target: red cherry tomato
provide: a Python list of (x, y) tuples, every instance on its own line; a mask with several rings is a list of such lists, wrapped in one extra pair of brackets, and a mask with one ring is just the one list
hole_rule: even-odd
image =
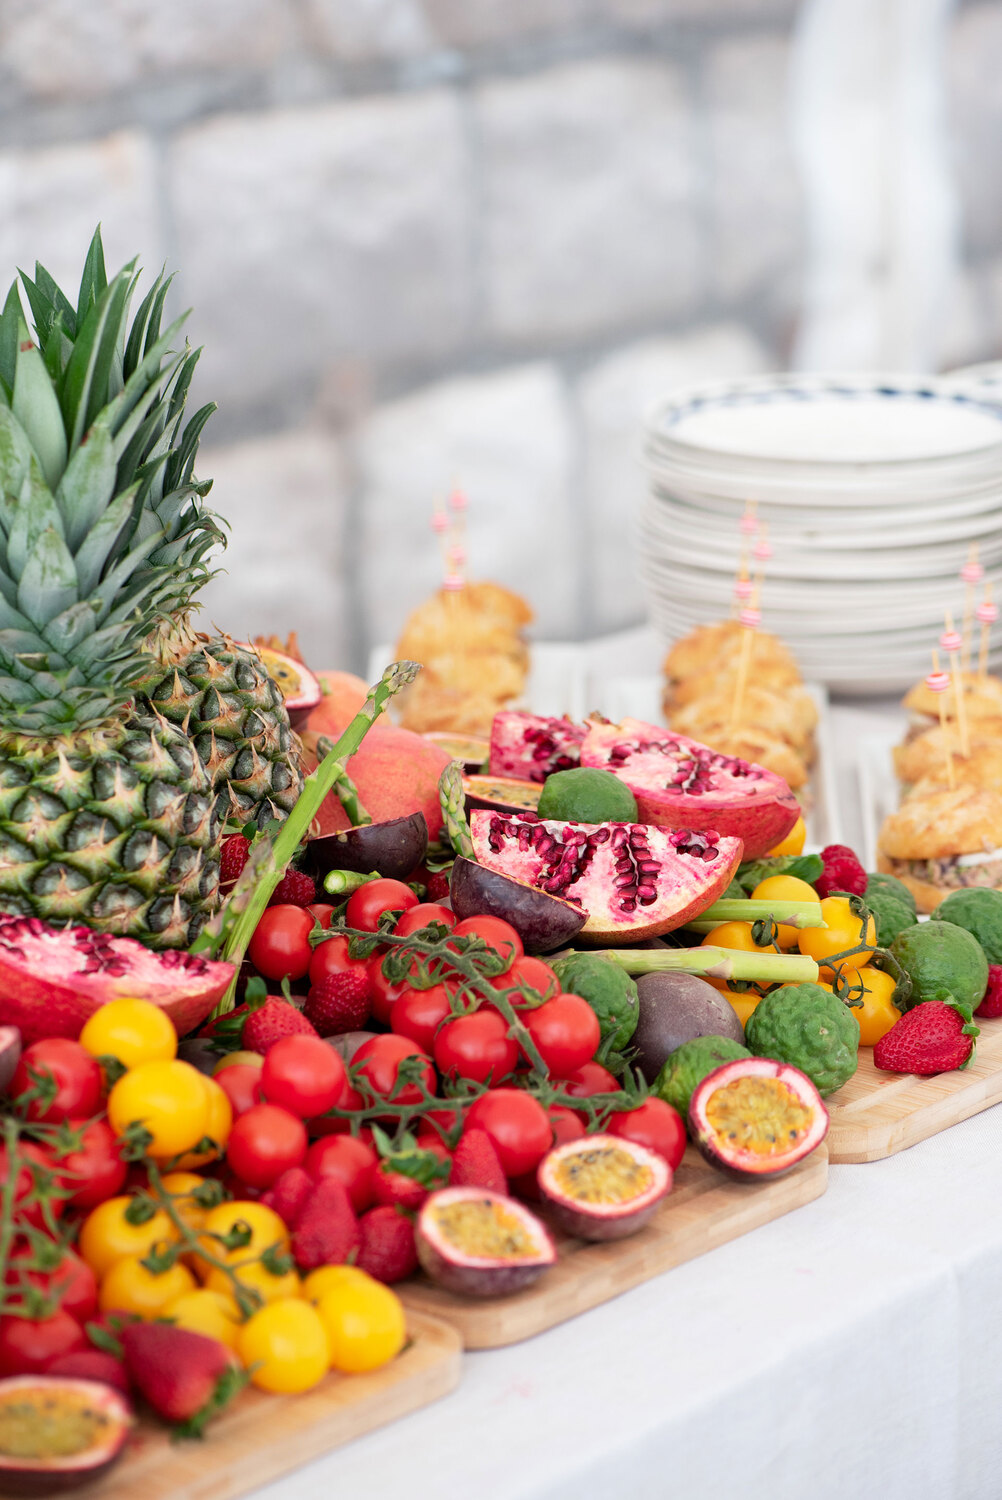
[[(20, 1160), (14, 1191), (14, 1207), (17, 1218), (26, 1224), (39, 1229), (47, 1228), (42, 1201), (27, 1203), (27, 1199), (42, 1187), (53, 1168), (52, 1158), (44, 1149), (30, 1142), (19, 1140), (17, 1150)], [(46, 1194), (46, 1201), (53, 1220), (60, 1219), (65, 1210), (66, 1199), (54, 1183), (52, 1192)], [(0, 1144), (0, 1192), (6, 1185), (9, 1174), (9, 1158), (6, 1148)]]
[(452, 1155), (449, 1149), (435, 1129), (419, 1132), (416, 1137), (416, 1142), (418, 1149), (432, 1152), (443, 1161), (451, 1161)]
[(558, 994), (538, 1008), (525, 1010), (522, 1018), (551, 1076), (558, 1078), (566, 1078), (591, 1059), (601, 1042), (601, 1030), (597, 1015), (585, 999), (572, 994)]
[(305, 908), (314, 918), (324, 930), (329, 930), (335, 911), (335, 906), (322, 902), (316, 902), (309, 905)]
[(405, 937), (427, 926), (434, 921), (450, 929), (455, 927), (457, 920), (455, 913), (450, 909), (436, 903), (420, 903), (403, 912), (396, 925), (394, 932), (397, 937)]
[(15, 1101), (30, 1090), (38, 1089), (40, 1095), (28, 1103), (25, 1110), (26, 1118), (33, 1122), (59, 1123), (71, 1119), (84, 1119), (96, 1113), (101, 1103), (103, 1080), (100, 1064), (78, 1042), (62, 1037), (53, 1037), (33, 1043), (22, 1054), (11, 1083), (10, 1092)]
[(308, 940), (314, 926), (312, 915), (303, 908), (288, 904), (279, 904), (266, 909), (259, 921), (248, 946), (248, 957), (259, 973), (269, 980), (278, 981), (286, 978), (294, 982), (304, 977), (310, 968), (313, 951)]
[(39, 1319), (30, 1319), (12, 1315), (0, 1317), (0, 1376), (43, 1373), (52, 1361), (64, 1354), (80, 1351), (89, 1347), (88, 1340), (79, 1322), (63, 1309), (57, 1309), (50, 1317)]
[(397, 1089), (399, 1067), (406, 1058), (418, 1057), (425, 1065), (418, 1074), (428, 1094), (434, 1094), (436, 1079), (431, 1060), (427, 1052), (411, 1040), (391, 1033), (375, 1037), (363, 1044), (355, 1054), (353, 1060), (362, 1081), (377, 1096), (388, 1098), (392, 1095), (394, 1104), (417, 1104), (424, 1097), (417, 1081), (406, 1081)]
[(220, 1085), (230, 1102), (234, 1117), (237, 1118), (258, 1103), (262, 1102), (260, 1090), (262, 1075), (262, 1069), (251, 1065), (235, 1064), (220, 1071), (214, 1075), (214, 1081)]
[(260, 1079), (262, 1093), (267, 1102), (281, 1106), (304, 1120), (326, 1112), (339, 1103), (348, 1081), (344, 1063), (334, 1048), (321, 1039), (304, 1035), (292, 1035), (283, 1038), (273, 1044), (266, 1053)]
[(561, 1081), (561, 1091), (572, 1097), (583, 1098), (596, 1094), (617, 1092), (621, 1086), (615, 1076), (601, 1064), (589, 1060)]
[(392, 1025), (392, 1013), (396, 1003), (411, 988), (407, 981), (390, 982), (382, 973), (383, 953), (377, 952), (369, 959), (368, 972), (371, 990), (371, 1016), (384, 1025)]
[(606, 1132), (644, 1146), (660, 1154), (674, 1171), (679, 1165), (686, 1149), (686, 1126), (679, 1112), (664, 1100), (651, 1096), (635, 1109), (612, 1114), (604, 1128)]
[(349, 958), (349, 940), (345, 937), (336, 935), (319, 943), (313, 952), (309, 965), (309, 978), (312, 986), (328, 975), (349, 972), (367, 973), (367, 961)]
[(58, 1175), (60, 1184), (72, 1194), (66, 1201), (70, 1207), (90, 1208), (120, 1192), (126, 1180), (129, 1166), (120, 1157), (118, 1140), (104, 1118), (91, 1122), (82, 1128), (80, 1149), (58, 1157), (52, 1154), (51, 1167)]
[(240, 1181), (258, 1189), (270, 1187), (285, 1170), (302, 1164), (307, 1152), (308, 1140), (306, 1129), (302, 1121), (288, 1111), (273, 1104), (256, 1104), (234, 1120), (227, 1144), (227, 1160), (230, 1168)]
[(509, 1002), (517, 1009), (525, 1008), (527, 1003), (534, 1003), (536, 994), (546, 1000), (560, 993), (560, 983), (553, 969), (543, 961), (533, 956), (523, 955), (515, 960), (509, 969), (503, 974), (490, 978), (489, 983), (498, 989), (525, 988), (534, 992), (531, 996), (509, 995)]
[(481, 938), (503, 956), (509, 958), (509, 964), (524, 955), (524, 947), (517, 931), (505, 921), (489, 915), (479, 915), (462, 920), (454, 926), (453, 931), (454, 936), (476, 936)]
[(358, 888), (348, 900), (345, 916), (346, 925), (351, 928), (372, 932), (377, 932), (380, 916), (389, 911), (406, 911), (418, 905), (418, 899), (412, 890), (401, 881), (384, 878), (372, 881)]
[(508, 1022), (493, 1009), (481, 1009), (446, 1023), (436, 1036), (434, 1047), (435, 1063), (443, 1076), (459, 1077), (496, 1086), (512, 1073), (518, 1061), (519, 1050), (516, 1041), (508, 1035)]
[(463, 1111), (457, 1107), (448, 1107), (444, 1105), (428, 1108), (422, 1112), (421, 1121), (423, 1127), (440, 1138), (447, 1136), (451, 1138), (460, 1131), (463, 1121)]
[(490, 1090), (474, 1101), (467, 1112), (464, 1130), (479, 1128), (488, 1134), (496, 1147), (502, 1168), (510, 1179), (534, 1170), (553, 1144), (553, 1127), (546, 1111), (536, 1098), (516, 1088), (499, 1088)]
[(363, 1139), (343, 1134), (326, 1136), (314, 1142), (309, 1148), (304, 1165), (307, 1172), (317, 1180), (332, 1179), (341, 1182), (348, 1193), (356, 1212), (362, 1213), (373, 1202), (375, 1189), (375, 1175), (380, 1161), (373, 1147)]
[(393, 1005), (390, 1017), (391, 1028), (394, 1033), (411, 1039), (431, 1053), (440, 1026), (450, 1014), (451, 1004), (449, 993), (444, 985), (438, 984), (426, 990), (418, 990), (405, 986), (403, 992)]
[(554, 1145), (560, 1145), (569, 1141), (583, 1138), (585, 1134), (585, 1128), (578, 1113), (565, 1106), (559, 1105), (551, 1105), (548, 1112), (553, 1127)]
[(44, 1296), (53, 1298), (61, 1310), (67, 1313), (82, 1325), (93, 1317), (97, 1310), (97, 1280), (91, 1267), (79, 1256), (66, 1248), (51, 1269), (30, 1269), (30, 1262), (36, 1258), (31, 1249), (22, 1249), (15, 1252), (10, 1258), (5, 1279), (6, 1285), (11, 1288), (14, 1301), (18, 1300), (18, 1289), (27, 1285), (38, 1290)]

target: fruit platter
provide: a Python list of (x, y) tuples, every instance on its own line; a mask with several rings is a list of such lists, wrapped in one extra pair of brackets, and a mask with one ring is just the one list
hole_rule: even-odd
[[(750, 746), (628, 717), (551, 718), (493, 702), (487, 738), (389, 723), (386, 708), (420, 680), (421, 662), (401, 656), (371, 686), (343, 671), (310, 670), (292, 641), (244, 641), (197, 630), (193, 611), (226, 534), (194, 465), (211, 406), (185, 414), (198, 353), (183, 343), (183, 318), (162, 328), (168, 278), (157, 276), (132, 313), (135, 263), (108, 278), (97, 233), (73, 300), (40, 265), (11, 290), (0, 316), (0, 807), (0, 1491), (38, 1495), (100, 1480), (99, 1493), (235, 1494), (446, 1393), (460, 1377), (460, 1349), (518, 1342), (822, 1195), (840, 1116), (857, 1110), (859, 1081), (908, 1097), (903, 1112), (948, 1125), (934, 1090), (974, 1072), (978, 1029), (1002, 1014), (1002, 891), (956, 891), (921, 925), (909, 886), (837, 844), (806, 853), (803, 810), (781, 771), (739, 753)], [(758, 615), (753, 597), (738, 617), (738, 658), (722, 692), (752, 701)], [(443, 678), (420, 712), (437, 716), (461, 689)], [(694, 703), (678, 651), (670, 685), (676, 703)], [(196, 1478), (180, 1441), (204, 1439)], [(768, 743), (773, 767), (789, 759), (778, 735)], [(254, 1433), (254, 1462), (233, 1459)]]

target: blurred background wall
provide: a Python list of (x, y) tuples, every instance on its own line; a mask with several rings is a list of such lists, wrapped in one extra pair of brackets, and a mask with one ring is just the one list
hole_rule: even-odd
[(802, 364), (937, 367), (1002, 355), (1002, 2), (995, 0), (443, 0), (0, 0), (0, 269), (42, 260), (59, 277), (76, 278), (93, 223), (102, 220), (109, 261), (179, 267), (176, 303), (194, 306), (189, 337), (205, 346), (197, 396), (220, 403), (199, 464), (233, 530), (226, 572), (207, 593), (211, 618), (236, 634), (296, 628), (315, 664), (361, 665), (371, 642), (393, 638), (407, 611), (435, 586), (442, 570), (429, 524), (432, 507), (458, 481), (470, 496), (469, 567), (524, 591), (547, 638), (585, 636), (637, 622), (643, 612), (628, 553), (628, 517), (644, 480), (636, 460), (641, 409), (664, 389), (688, 380)]

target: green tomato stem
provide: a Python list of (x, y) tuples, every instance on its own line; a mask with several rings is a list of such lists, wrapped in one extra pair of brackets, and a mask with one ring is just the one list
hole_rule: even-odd
[(784, 984), (790, 983), (817, 982), (819, 972), (817, 963), (808, 956), (797, 954), (778, 954), (770, 949), (759, 952), (749, 952), (709, 946), (690, 949), (617, 949), (597, 951), (595, 956), (612, 960), (632, 975), (660, 972), (680, 972), (727, 980), (732, 979)]
[(826, 925), (818, 902), (722, 899), (703, 911), (698, 918), (686, 924), (687, 929), (706, 933), (724, 922), (738, 921), (751, 922), (768, 919), (798, 928), (822, 928)]

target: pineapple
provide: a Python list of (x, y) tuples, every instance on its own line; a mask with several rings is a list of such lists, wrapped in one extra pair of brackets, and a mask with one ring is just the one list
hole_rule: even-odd
[[(143, 301), (144, 329), (124, 340), (124, 314), (135, 279), (130, 265), (108, 284), (91, 255), (76, 308), (39, 272), (31, 291), (45, 294), (40, 348), (29, 338), (16, 287), (11, 287), (0, 321), (0, 909), (136, 937), (154, 947), (186, 947), (218, 903), (219, 821), (210, 780), (188, 736), (164, 715), (135, 706), (135, 687), (150, 671), (144, 644), (178, 594), (176, 567), (161, 557), (170, 539), (165, 525), (140, 525), (155, 476), (185, 477), (185, 444), (150, 457), (149, 434), (178, 428), (192, 356), (167, 353), (177, 324), (161, 338), (148, 319), (153, 302)], [(211, 518), (189, 537), (181, 550), (201, 557), (214, 539)]]
[[(184, 402), (199, 353), (187, 351), (169, 387), (122, 455), (117, 478), (122, 486), (139, 479), (134, 535), (156, 540), (148, 565), (172, 568), (177, 586), (145, 644), (151, 660), (141, 696), (149, 712), (166, 718), (190, 736), (211, 778), (222, 822), (238, 825), (284, 820), (302, 790), (301, 745), (291, 729), (282, 694), (254, 649), (223, 637), (195, 633), (189, 618), (194, 595), (210, 575), (206, 554), (225, 538), (214, 516), (200, 503), (210, 486), (194, 479), (193, 468), (200, 433), (214, 406), (204, 406), (182, 431)], [(75, 338), (69, 301), (44, 269), (37, 266), (34, 282), (22, 275), (46, 364), (65, 365)], [(118, 301), (111, 316), (117, 320), (117, 341), (127, 358), (157, 339), (169, 279), (160, 274), (127, 332), (128, 298)], [(107, 283), (99, 229), (89, 249), (80, 296), (81, 305), (101, 293)]]

